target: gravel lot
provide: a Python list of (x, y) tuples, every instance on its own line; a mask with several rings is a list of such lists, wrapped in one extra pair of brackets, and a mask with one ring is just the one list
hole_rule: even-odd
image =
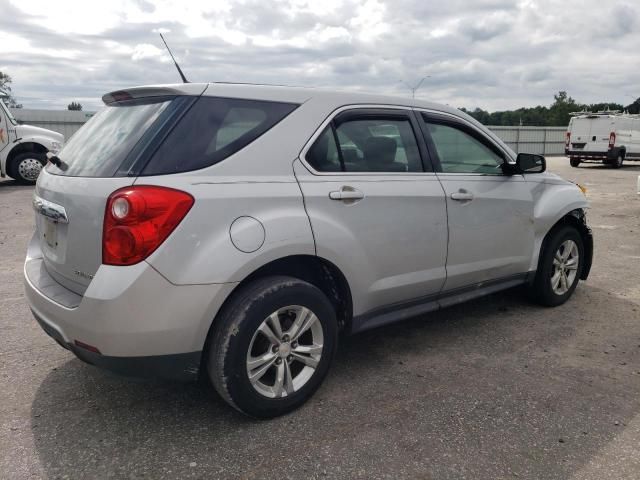
[(579, 286), (571, 302), (553, 310), (530, 305), (518, 291), (508, 291), (420, 318), (346, 339), (325, 384), (310, 402), (289, 416), (266, 422), (249, 420), (225, 406), (208, 387), (170, 383), (156, 383), (121, 379), (82, 363), (47, 337), (33, 320), (22, 295), (22, 261), (32, 231), (31, 188), (0, 180), (0, 461), (0, 479), (47, 478), (269, 478), (572, 479), (640, 479), (640, 197), (635, 193), (640, 164), (615, 170), (594, 165), (572, 170), (564, 158), (549, 159), (550, 169), (587, 186), (592, 208), (588, 217), (595, 234), (596, 252), (590, 279)]

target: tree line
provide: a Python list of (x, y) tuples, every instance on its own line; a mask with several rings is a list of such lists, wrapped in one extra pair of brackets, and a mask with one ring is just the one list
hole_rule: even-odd
[(640, 114), (640, 97), (632, 103), (625, 106), (619, 103), (609, 102), (590, 104), (582, 104), (577, 102), (563, 90), (554, 95), (554, 103), (548, 107), (544, 106), (538, 106), (530, 108), (521, 108), (514, 110), (490, 112), (478, 108), (474, 110), (460, 109), (485, 125), (506, 126), (567, 126), (571, 117), (571, 112), (586, 111), (595, 112), (609, 110), (616, 110), (633, 114)]

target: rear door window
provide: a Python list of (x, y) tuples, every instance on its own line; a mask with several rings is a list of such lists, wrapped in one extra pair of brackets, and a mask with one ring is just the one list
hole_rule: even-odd
[(409, 118), (384, 118), (373, 118), (368, 116), (364, 118), (357, 118), (341, 122), (336, 126), (330, 125), (321, 135), (308, 152), (306, 159), (317, 171), (326, 172), (382, 172), (395, 173), (423, 171), (418, 144)]
[(248, 145), (274, 126), (295, 109), (298, 105), (287, 103), (212, 97), (200, 97), (178, 124), (169, 134), (143, 170), (141, 175), (156, 175), (183, 172), (205, 168), (221, 161)]

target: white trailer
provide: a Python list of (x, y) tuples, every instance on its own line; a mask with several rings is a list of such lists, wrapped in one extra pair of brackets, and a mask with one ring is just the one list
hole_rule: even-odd
[(640, 160), (640, 115), (622, 114), (608, 111), (595, 113), (589, 112), (578, 112), (571, 118), (566, 135), (565, 146), (565, 153), (570, 159), (571, 166), (576, 167), (583, 162), (595, 162), (608, 164), (614, 168), (620, 168), (625, 160)]

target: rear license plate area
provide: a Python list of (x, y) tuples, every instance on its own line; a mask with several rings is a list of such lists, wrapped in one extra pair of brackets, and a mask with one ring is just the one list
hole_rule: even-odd
[(53, 249), (56, 249), (58, 245), (58, 241), (57, 234), (58, 226), (57, 222), (52, 221), (46, 218), (44, 220), (43, 239), (48, 246)]

